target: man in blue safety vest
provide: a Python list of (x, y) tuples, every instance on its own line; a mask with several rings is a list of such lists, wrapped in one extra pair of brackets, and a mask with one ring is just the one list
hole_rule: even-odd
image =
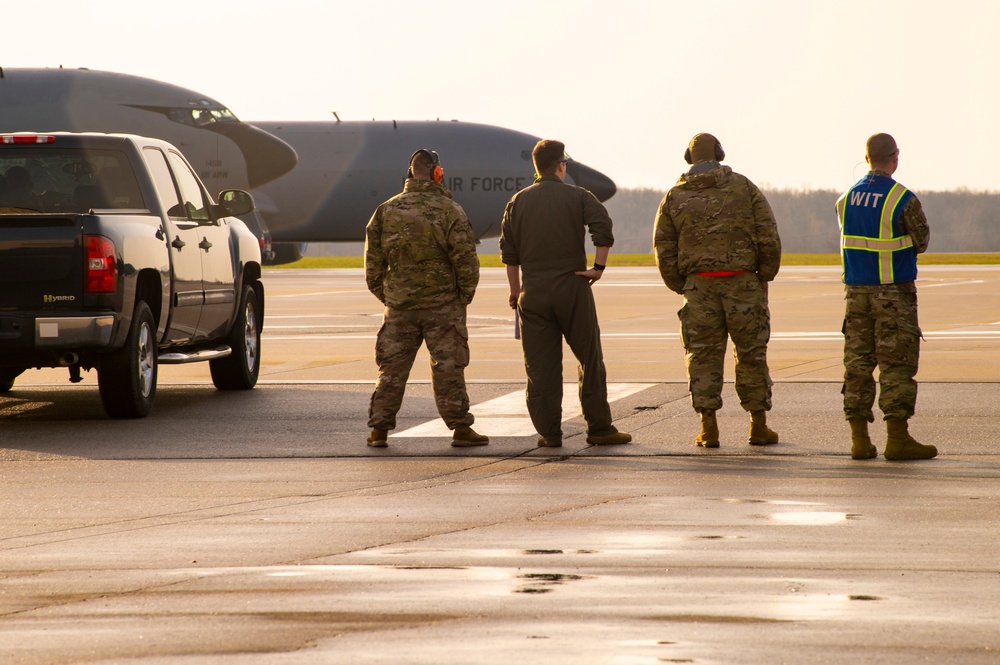
[(899, 151), (892, 136), (881, 132), (868, 138), (865, 156), (871, 170), (838, 200), (836, 205), (841, 231), (841, 251), (846, 289), (846, 310), (843, 328), (845, 340), (844, 411), (851, 428), (852, 459), (874, 459), (878, 453), (868, 434), (868, 423), (874, 421), (873, 408), (876, 390), (873, 370), (879, 368), (879, 406), (886, 422), (887, 434), (884, 456), (887, 460), (929, 459), (937, 455), (936, 446), (920, 444), (908, 432), (907, 421), (914, 413), (917, 389), (916, 381), (921, 333), (918, 325), (916, 288), (917, 254), (926, 251), (929, 239), (929, 227), (917, 197), (891, 177), (898, 167)]

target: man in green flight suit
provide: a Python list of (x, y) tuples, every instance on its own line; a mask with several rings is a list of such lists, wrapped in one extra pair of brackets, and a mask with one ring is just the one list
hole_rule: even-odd
[[(509, 305), (517, 311), (520, 318), (522, 347), (527, 378), (526, 400), (530, 418), (539, 435), (538, 445), (545, 448), (562, 446), (562, 346), (564, 338), (578, 360), (579, 399), (587, 426), (587, 443), (593, 445), (627, 444), (632, 436), (614, 427), (607, 397), (606, 375), (592, 285), (602, 277), (613, 241), (612, 222), (606, 210), (591, 192), (565, 182), (568, 160), (563, 142), (541, 139), (532, 150), (537, 182), (515, 194), (507, 204), (502, 220), (500, 241), (501, 260), (506, 266), (509, 285)], [(588, 269), (584, 238), (588, 229), (596, 251), (594, 266)]]

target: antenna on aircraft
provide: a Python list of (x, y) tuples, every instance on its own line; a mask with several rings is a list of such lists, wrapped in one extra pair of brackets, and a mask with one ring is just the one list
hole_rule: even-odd
[(341, 121), (337, 112), (335, 111), (330, 112), (335, 116), (337, 122), (340, 123)]

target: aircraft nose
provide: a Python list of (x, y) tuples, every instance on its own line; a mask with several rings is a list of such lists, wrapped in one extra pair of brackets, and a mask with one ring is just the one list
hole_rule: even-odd
[(247, 175), (250, 189), (255, 188), (270, 182), (287, 173), (297, 164), (298, 156), (292, 147), (277, 137), (259, 128), (244, 122), (217, 122), (205, 126), (205, 128), (220, 133), (236, 143), (244, 155), (247, 167)]
[(567, 164), (567, 171), (575, 184), (590, 191), (602, 202), (606, 201), (616, 193), (617, 189), (615, 183), (608, 177), (598, 171), (579, 162), (571, 161)]

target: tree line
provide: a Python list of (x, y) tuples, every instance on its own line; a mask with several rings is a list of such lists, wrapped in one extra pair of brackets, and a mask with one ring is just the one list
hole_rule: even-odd
[[(946, 191), (916, 192), (931, 226), (930, 252), (1000, 252), (1000, 236), (992, 232), (1000, 227), (1000, 192), (977, 192), (962, 189)], [(831, 190), (764, 190), (764, 194), (771, 206), (777, 222), (784, 253), (837, 253), (839, 249), (839, 231), (834, 205), (842, 192)], [(656, 213), (665, 191), (647, 188), (623, 188), (604, 204), (614, 221), (615, 253), (638, 254), (651, 252), (653, 227)]]
[[(1000, 234), (993, 234), (1000, 226), (1000, 192), (978, 192), (961, 190), (917, 192), (931, 228), (930, 252), (1000, 252)], [(839, 249), (839, 231), (834, 206), (841, 193), (831, 190), (768, 190), (764, 192), (775, 214), (784, 253), (837, 253)], [(651, 254), (654, 219), (665, 191), (648, 188), (622, 188), (605, 204), (614, 222), (615, 254)], [(362, 256), (364, 251), (363, 243), (346, 243), (324, 244), (310, 244), (309, 255)], [(481, 253), (494, 254), (498, 252), (496, 238), (487, 238), (480, 247)]]

